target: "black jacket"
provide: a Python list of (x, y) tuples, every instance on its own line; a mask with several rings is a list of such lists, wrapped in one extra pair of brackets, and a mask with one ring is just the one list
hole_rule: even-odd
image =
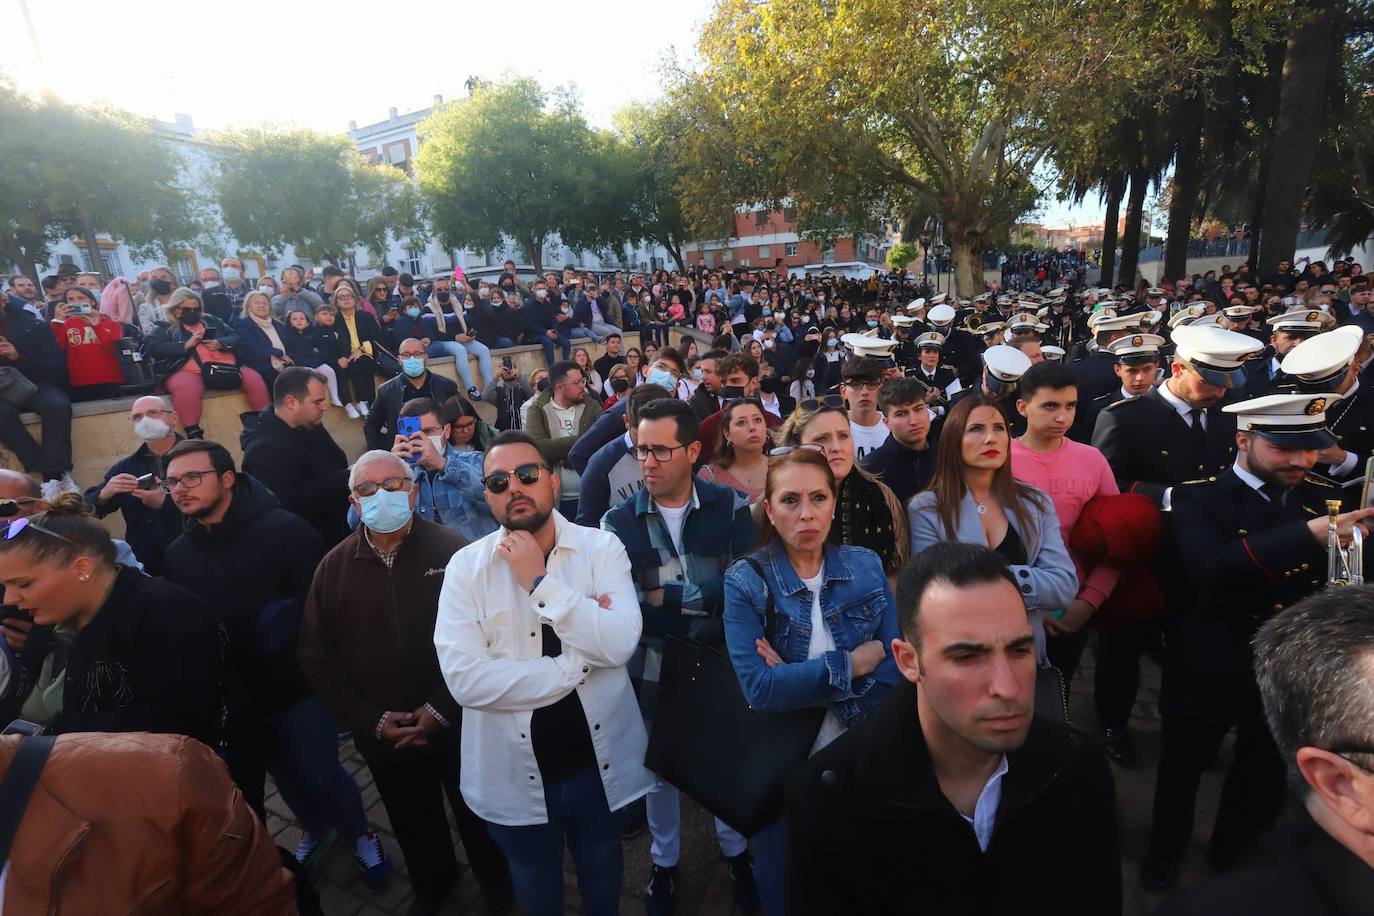
[(1374, 870), (1305, 816), (1299, 821), (1258, 839), (1246, 861), (1229, 873), (1173, 895), (1154, 911), (1154, 916), (1216, 916), (1220, 914), (1245, 914), (1249, 916), (1357, 916), (1370, 913), (1374, 894)]
[(364, 425), (365, 438), (369, 449), (391, 450), (396, 432), (396, 422), (404, 402), (415, 397), (430, 397), (442, 407), (444, 402), (458, 393), (458, 383), (428, 370), (426, 379), (427, 387), (416, 389), (405, 375), (397, 375), (378, 386), (369, 416)]
[(208, 527), (188, 518), (184, 533), (168, 548), (165, 559), (167, 579), (201, 596), (219, 616), (228, 638), (226, 692), (231, 717), (245, 717), (251, 726), (253, 718), (282, 711), (311, 694), (296, 659), (301, 610), (317, 564), (326, 547), (310, 524), (283, 508), (269, 490), (245, 473), (235, 480), (232, 503), (221, 523)]
[(1204, 447), (1199, 449), (1190, 426), (1162, 396), (1157, 386), (1138, 398), (1114, 402), (1098, 414), (1091, 444), (1102, 452), (1111, 467), (1121, 492), (1142, 492), (1160, 506), (1165, 489), (1183, 482), (1218, 475), (1230, 468), (1234, 460), (1236, 423), (1234, 414), (1224, 413), (1217, 404), (1206, 410)]
[[(355, 310), (355, 325), (360, 343), (370, 342), (382, 347), (391, 348), (389, 333), (385, 332), (378, 320), (365, 310), (360, 308)], [(332, 326), (320, 329), (324, 333), (332, 335), (337, 358), (344, 358), (349, 356), (353, 348), (342, 314), (335, 317), (335, 322)], [(374, 346), (373, 358), (377, 356)]]
[(125, 523), (125, 540), (150, 576), (163, 576), (163, 558), (166, 548), (181, 534), (183, 517), (169, 496), (159, 509), (151, 509), (132, 494), (119, 494), (107, 503), (99, 501), (99, 493), (110, 479), (120, 474), (130, 474), (138, 478), (151, 473), (162, 477), (161, 458), (152, 454), (147, 444), (143, 444), (132, 454), (114, 464), (106, 473), (102, 481), (88, 489), (84, 494), (87, 502), (93, 506), (98, 517), (102, 518), (116, 511), (121, 512)]
[(1268, 502), (1230, 469), (1211, 482), (1179, 486), (1173, 491), (1170, 523), (1179, 559), (1188, 581), (1187, 603), (1170, 627), (1162, 703), (1165, 709), (1186, 709), (1190, 716), (1226, 723), (1257, 719), (1261, 713), (1250, 642), (1260, 625), (1274, 614), (1319, 589), (1325, 581), (1327, 552), (1306, 527), (1309, 520), (1326, 515), (1325, 499), (1339, 497), (1338, 489), (1313, 482), (1293, 488), (1282, 505)]
[(1088, 353), (1081, 359), (1073, 361), (1068, 364), (1078, 378), (1077, 390), (1079, 402), (1089, 401), (1112, 390), (1120, 387), (1121, 383), (1114, 370), (1118, 359), (1109, 351), (1098, 349)]
[(337, 351), (337, 339), (331, 329), (314, 326), (309, 327), (302, 331), (295, 329), (288, 324), (280, 334), (287, 355), (295, 365), (313, 368), (323, 365), (328, 365), (337, 370), (337, 361), (340, 356)]
[(700, 422), (723, 409), (724, 401), (723, 397), (712, 394), (703, 383), (695, 389), (690, 399), (689, 404)]
[(42, 321), (22, 306), (7, 305), (0, 309), (0, 334), (15, 347), (19, 359), (12, 361), (0, 357), (0, 366), (14, 367), (33, 383), (44, 383), (64, 388), (68, 387), (69, 379), (66, 358), (59, 346), (48, 322)]
[(260, 413), (256, 427), (247, 435), (242, 466), (244, 471), (275, 494), (282, 507), (306, 520), (318, 533), (328, 548), (348, 536), (348, 463), (346, 455), (323, 426), (291, 428), (277, 415), (270, 405)]
[(928, 437), (926, 448), (920, 451), (914, 451), (898, 441), (895, 436), (890, 435), (881, 446), (861, 461), (863, 469), (875, 475), (892, 490), (904, 507), (916, 493), (927, 488), (933, 473), (939, 438), (933, 435)]
[[(180, 323), (159, 322), (146, 339), (146, 349), (153, 359), (155, 375), (161, 380), (181, 369), (191, 357), (191, 352), (185, 348), (185, 343), (191, 336)], [(205, 328), (204, 341), (214, 340), (219, 342), (223, 349), (232, 353), (238, 343), (238, 337), (230, 325), (212, 315), (202, 314), (202, 322)]]
[(991, 843), (983, 853), (973, 830), (940, 790), (918, 720), (914, 686), (901, 681), (871, 719), (853, 728), (805, 762), (789, 777), (786, 794), (788, 914), (908, 914), (916, 910), (948, 916), (1013, 913), (1097, 916), (1122, 913), (1122, 894), (1112, 774), (1102, 754), (1081, 733), (1036, 717), (1023, 747), (1009, 754)]
[(151, 732), (187, 735), (215, 747), (222, 715), (220, 628), (213, 611), (202, 600), (178, 586), (121, 566), (107, 600), (68, 646), (54, 635), (52, 626), (34, 626), (18, 660), (12, 690), (4, 705), (5, 722), (16, 718), (39, 675), (45, 659), (54, 651), (67, 653), (61, 712), (49, 730), (55, 732)]

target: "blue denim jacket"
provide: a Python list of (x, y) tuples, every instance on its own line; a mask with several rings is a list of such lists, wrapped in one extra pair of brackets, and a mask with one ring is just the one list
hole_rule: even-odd
[[(746, 562), (736, 561), (726, 573), (724, 622), (727, 647), (740, 684), (749, 703), (757, 709), (782, 711), (821, 705), (831, 706), (839, 719), (848, 726), (867, 717), (887, 695), (900, 676), (891, 655), (890, 643), (898, 634), (895, 603), (878, 555), (863, 547), (825, 545), (824, 549), (821, 612), (837, 648), (814, 659), (807, 659), (811, 636), (812, 596), (791, 565), (782, 544), (776, 540), (750, 556), (759, 563), (767, 580), (766, 585)], [(851, 678), (849, 652), (872, 638), (882, 641), (886, 657), (873, 672), (858, 678)], [(766, 588), (773, 594), (777, 623), (770, 642), (785, 664), (769, 668), (756, 651), (755, 640), (764, 637)]]

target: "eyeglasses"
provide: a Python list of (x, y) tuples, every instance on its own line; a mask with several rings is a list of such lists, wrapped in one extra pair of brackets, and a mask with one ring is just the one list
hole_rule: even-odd
[(477, 421), (470, 419), (465, 422), (457, 422), (453, 424), (453, 430), (458, 431), (469, 431), (474, 429)]
[(523, 486), (531, 486), (538, 482), (544, 473), (550, 470), (547, 465), (540, 463), (531, 463), (516, 467), (513, 472), (499, 471), (483, 477), (481, 481), (489, 493), (498, 494), (506, 492), (509, 487), (512, 472)]
[(854, 380), (842, 382), (844, 386), (857, 391), (873, 390), (874, 391), (878, 390), (881, 386), (880, 382)]
[(845, 403), (843, 397), (836, 395), (828, 395), (822, 397), (804, 400), (799, 403), (798, 407), (803, 410), (810, 411), (818, 410), (824, 407), (836, 408), (843, 409)]
[(151, 408), (143, 412), (130, 414), (131, 420), (136, 421), (145, 417), (152, 418), (157, 418), (171, 412), (161, 408)]
[(806, 443), (793, 446), (782, 446), (771, 449), (768, 453), (768, 457), (781, 457), (789, 454), (795, 451), (802, 450), (824, 453), (825, 447), (818, 443)]
[(1374, 757), (1374, 747), (1360, 746), (1346, 746), (1344, 747), (1334, 748), (1328, 749), (1330, 753), (1340, 756), (1364, 771), (1374, 774), (1374, 766), (1364, 764), (1356, 760), (1350, 759), (1349, 755), (1353, 754), (1357, 754)]
[(379, 482), (367, 481), (356, 484), (353, 488), (353, 493), (360, 498), (367, 498), (377, 493), (379, 489), (389, 492), (395, 492), (409, 489), (412, 484), (411, 479), (404, 477), (392, 477)]
[(204, 472), (192, 471), (178, 477), (168, 477), (163, 480), (161, 487), (163, 491), (169, 493), (179, 487), (190, 490), (198, 486), (206, 476), (211, 476), (213, 472)]
[(638, 461), (645, 461), (651, 454), (657, 462), (664, 463), (671, 460), (675, 451), (687, 448), (687, 444), (670, 447), (666, 446), (651, 446), (637, 445), (630, 451)]
[(26, 517), (21, 517), (8, 522), (4, 537), (6, 541), (12, 540), (26, 529), (35, 531), (44, 534), (61, 541), (79, 550), (80, 546), (70, 539), (56, 532), (35, 523)]

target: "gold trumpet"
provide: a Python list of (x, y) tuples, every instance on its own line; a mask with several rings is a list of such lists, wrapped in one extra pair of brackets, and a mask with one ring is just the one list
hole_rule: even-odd
[(1338, 528), (1337, 519), (1342, 507), (1339, 500), (1328, 500), (1326, 503), (1328, 511), (1328, 562), (1327, 587), (1363, 584), (1362, 567), (1362, 531), (1359, 525), (1353, 525), (1349, 538), (1349, 543), (1343, 546)]

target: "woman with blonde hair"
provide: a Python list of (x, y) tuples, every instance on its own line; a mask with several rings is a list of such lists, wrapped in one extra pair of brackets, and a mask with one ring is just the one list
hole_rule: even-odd
[(262, 291), (252, 290), (244, 297), (241, 312), (230, 324), (239, 336), (238, 353), (243, 364), (257, 371), (270, 391), (280, 371), (293, 363), (285, 348), (286, 325), (273, 317), (271, 297)]
[(804, 448), (821, 452), (831, 467), (840, 490), (835, 523), (830, 529), (829, 543), (866, 547), (878, 554), (889, 577), (896, 577), (909, 555), (906, 513), (891, 489), (857, 465), (850, 421), (839, 397), (803, 401), (777, 431), (777, 437), (783, 448)]
[(331, 295), (330, 304), (337, 313), (337, 319), (330, 329), (334, 337), (334, 351), (339, 355), (337, 359), (341, 397), (345, 402), (345, 410), (351, 419), (366, 418), (370, 411), (370, 403), (375, 395), (376, 352), (374, 342), (380, 347), (383, 336), (382, 328), (373, 315), (364, 309), (353, 287), (341, 282)]

